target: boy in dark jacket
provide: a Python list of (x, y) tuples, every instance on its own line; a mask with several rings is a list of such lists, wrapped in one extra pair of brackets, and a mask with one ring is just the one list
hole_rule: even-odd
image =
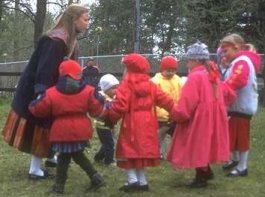
[(89, 85), (93, 86), (95, 88), (99, 87), (98, 86), (100, 76), (100, 72), (98, 67), (95, 62), (94, 59), (90, 58), (87, 59), (89, 60), (87, 60), (85, 68), (83, 70), (83, 75), (82, 77), (86, 84)]

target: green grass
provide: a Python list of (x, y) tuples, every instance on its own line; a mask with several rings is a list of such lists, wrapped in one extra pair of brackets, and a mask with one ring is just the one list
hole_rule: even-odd
[[(265, 112), (264, 108), (260, 108), (259, 113), (252, 119), (251, 143), (251, 147), (249, 163), (249, 177), (227, 178), (219, 165), (212, 166), (215, 174), (215, 179), (209, 182), (209, 186), (205, 189), (186, 189), (183, 184), (194, 176), (193, 170), (175, 170), (164, 160), (159, 168), (148, 168), (146, 173), (150, 187), (150, 192), (140, 193), (126, 194), (117, 190), (126, 181), (126, 173), (122, 170), (116, 167), (107, 167), (97, 164), (95, 166), (99, 172), (103, 175), (108, 185), (97, 192), (84, 192), (89, 185), (89, 179), (85, 174), (76, 164), (72, 163), (69, 169), (68, 178), (64, 196), (74, 197), (93, 196), (97, 197), (118, 196), (152, 197), (161, 196), (165, 197), (169, 196), (186, 197), (198, 196), (199, 197), (254, 197), (264, 196), (265, 190), (264, 184), (265, 182), (265, 169), (264, 165), (265, 157)], [(48, 193), (53, 184), (53, 180), (31, 181), (27, 180), (27, 174), (30, 160), (30, 156), (22, 153), (10, 147), (0, 137), (0, 142), (0, 192), (0, 196), (19, 197), (31, 197), (54, 196)], [(5, 120), (10, 107), (10, 98), (0, 98), (0, 116), (1, 130), (4, 125)], [(88, 157), (92, 158), (98, 146), (98, 140), (95, 134), (91, 142), (92, 148), (85, 150)], [(49, 169), (50, 173), (55, 173), (54, 169)]]

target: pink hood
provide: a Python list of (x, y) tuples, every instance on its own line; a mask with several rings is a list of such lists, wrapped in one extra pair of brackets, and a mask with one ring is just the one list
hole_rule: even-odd
[(249, 51), (241, 51), (237, 54), (240, 55), (244, 55), (250, 58), (252, 62), (254, 65), (256, 73), (258, 73), (260, 71), (261, 61), (261, 56), (257, 53)]

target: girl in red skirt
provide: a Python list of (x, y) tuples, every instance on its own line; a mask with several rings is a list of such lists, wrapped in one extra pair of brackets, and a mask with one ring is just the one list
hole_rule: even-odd
[(36, 48), (29, 61), (18, 83), (14, 97), (11, 105), (11, 109), (2, 132), (4, 137), (3, 138), (8, 144), (22, 152), (32, 154), (28, 175), (29, 180), (41, 180), (50, 177), (50, 175), (47, 171), (42, 169), (42, 158), (51, 158), (45, 162), (46, 167), (56, 166), (56, 157), (53, 157), (54, 153), (49, 152), (50, 148), (50, 144), (48, 140), (48, 135), (53, 119), (49, 117), (44, 119), (35, 117), (29, 112), (28, 107), (29, 103), (43, 93), (49, 88), (55, 85), (58, 80), (58, 67), (65, 57), (69, 57), (70, 59), (77, 60), (78, 54), (77, 35), (87, 29), (89, 20), (88, 9), (80, 5), (72, 4), (64, 11), (54, 27), (47, 31), (38, 41)]
[(224, 82), (236, 92), (237, 100), (228, 108), (229, 122), (230, 145), (231, 159), (227, 165), (223, 166), (223, 169), (231, 171), (227, 175), (230, 177), (248, 176), (248, 158), (250, 146), (250, 124), (252, 116), (256, 114), (258, 106), (258, 99), (257, 84), (256, 73), (259, 72), (261, 61), (260, 55), (255, 51), (252, 45), (246, 44), (244, 40), (240, 35), (234, 33), (226, 36), (221, 41), (221, 48), (224, 54), (224, 56), (230, 63), (230, 68), (228, 71), (228, 77)]

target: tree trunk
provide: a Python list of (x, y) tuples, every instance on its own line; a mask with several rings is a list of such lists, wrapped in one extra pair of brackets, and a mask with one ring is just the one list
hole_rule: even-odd
[(5, 2), (1, 1), (0, 2), (0, 28), (1, 26), (2, 19), (3, 11), (3, 3)]
[(43, 28), (46, 15), (47, 4), (47, 0), (37, 0), (37, 11), (35, 16), (34, 33), (34, 42), (35, 48), (37, 43), (38, 38), (42, 35), (43, 31)]
[(18, 60), (19, 56), (19, 50), (17, 50), (19, 47), (19, 41), (20, 39), (19, 34), (16, 33), (19, 32), (19, 20), (20, 22), (19, 13), (19, 6), (20, 0), (15, 0), (15, 11), (13, 32), (13, 39), (14, 37), (13, 45), (14, 49), (13, 47), (13, 58), (15, 61)]

